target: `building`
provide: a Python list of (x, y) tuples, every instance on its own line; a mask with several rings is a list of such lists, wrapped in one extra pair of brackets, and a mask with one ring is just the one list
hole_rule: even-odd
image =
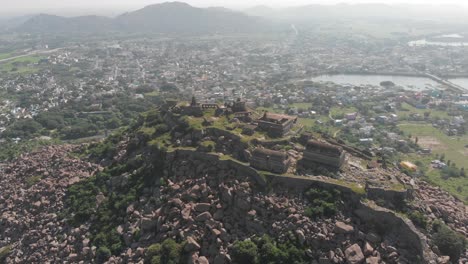
[(291, 162), (286, 152), (282, 151), (276, 151), (263, 148), (257, 148), (253, 151), (250, 163), (252, 167), (257, 169), (281, 174), (287, 172)]
[(336, 146), (314, 140), (310, 140), (307, 144), (303, 156), (303, 164), (306, 169), (310, 163), (312, 165), (317, 163), (337, 168), (339, 168), (344, 164), (345, 160), (345, 153), (341, 147)]
[(274, 114), (266, 112), (261, 118), (257, 120), (259, 128), (268, 133), (269, 136), (274, 137), (282, 137), (289, 133), (289, 132), (297, 121), (297, 117), (293, 116), (278, 114)]
[(233, 113), (236, 113), (249, 112), (246, 106), (246, 102), (244, 101), (243, 101), (239, 98), (233, 103), (232, 108)]
[(191, 101), (190, 105), (183, 108), (183, 113), (187, 115), (199, 116), (203, 116), (203, 110), (201, 104), (197, 102), (195, 96), (193, 96)]

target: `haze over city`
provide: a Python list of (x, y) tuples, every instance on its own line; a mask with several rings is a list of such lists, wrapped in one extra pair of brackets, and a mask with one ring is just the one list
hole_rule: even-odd
[[(2, 4), (2, 8), (0, 11), (0, 15), (6, 16), (21, 15), (42, 12), (48, 12), (56, 14), (75, 15), (87, 14), (85, 12), (96, 14), (115, 15), (121, 12), (142, 7), (148, 5), (165, 2), (161, 0), (104, 0), (100, 1), (86, 0), (77, 1), (71, 0), (45, 0), (41, 1), (29, 0), (19, 0), (17, 1), (6, 1)], [(219, 6), (236, 9), (243, 9), (256, 6), (263, 5), (275, 8), (280, 8), (305, 5), (309, 5), (360, 4), (418, 5), (437, 6), (455, 6), (468, 8), (468, 3), (464, 0), (362, 0), (292, 0), (288, 1), (282, 0), (256, 0), (252, 1), (244, 0), (231, 0), (227, 1), (219, 0), (189, 0), (184, 1), (194, 6), (200, 7)]]
[(468, 264), (468, 6), (465, 0), (188, 0), (166, 2), (155, 0), (0, 0), (0, 97), (0, 264), (58, 263), (139, 264)]

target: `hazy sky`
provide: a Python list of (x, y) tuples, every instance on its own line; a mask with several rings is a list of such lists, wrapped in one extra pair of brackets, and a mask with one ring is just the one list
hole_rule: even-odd
[[(77, 9), (84, 10), (100, 9), (116, 10), (136, 9), (147, 5), (166, 1), (163, 0), (0, 0), (1, 6), (0, 14), (11, 14), (52, 11)], [(438, 5), (442, 4), (446, 5), (451, 4), (462, 5), (468, 8), (468, 0), (180, 0), (196, 6), (204, 7), (209, 6), (223, 6), (231, 8), (244, 8), (257, 5), (266, 5), (274, 7), (280, 7), (310, 4), (325, 4), (348, 3), (363, 3), (410, 4), (425, 4)]]

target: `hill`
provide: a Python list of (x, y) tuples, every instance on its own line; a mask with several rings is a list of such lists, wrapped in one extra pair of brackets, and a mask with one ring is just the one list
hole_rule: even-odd
[(257, 30), (261, 30), (264, 24), (262, 19), (249, 16), (242, 13), (222, 8), (197, 8), (181, 2), (170, 2), (159, 4), (151, 5), (135, 11), (123, 14), (114, 18), (110, 18), (98, 16), (88, 16), (74, 17), (70, 18), (43, 14), (32, 17), (20, 26), (16, 28), (19, 31), (31, 33), (57, 33), (61, 34), (66, 33), (93, 33), (111, 31), (116, 31), (140, 33), (212, 33), (253, 32)]

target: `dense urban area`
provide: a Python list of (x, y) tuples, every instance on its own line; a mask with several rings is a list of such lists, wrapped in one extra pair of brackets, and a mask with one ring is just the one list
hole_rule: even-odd
[[(468, 118), (468, 31), (447, 31), (444, 25), (417, 23), (402, 31), (385, 27), (378, 29), (361, 22), (352, 25), (325, 24), (321, 27), (289, 23), (275, 31), (267, 30), (260, 33), (160, 34), (97, 34), (87, 35), (38, 32), (5, 30), (0, 34), (0, 263), (369, 263), (468, 263), (466, 240), (468, 236)], [(171, 8), (172, 12), (191, 7), (179, 2), (152, 6), (145, 9)], [(48, 18), (40, 17), (34, 24), (40, 25)]]

